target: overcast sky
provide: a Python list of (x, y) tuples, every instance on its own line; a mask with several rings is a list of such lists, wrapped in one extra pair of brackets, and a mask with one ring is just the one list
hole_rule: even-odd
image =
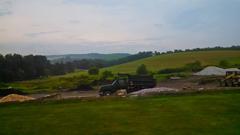
[(105, 53), (125, 52), (132, 53), (151, 50), (163, 51), (175, 49), (181, 49), (201, 47), (223, 46), (240, 45), (240, 0), (0, 0), (0, 53), (4, 54), (9, 53), (34, 54), (59, 54), (82, 53), (88, 53), (92, 52)]

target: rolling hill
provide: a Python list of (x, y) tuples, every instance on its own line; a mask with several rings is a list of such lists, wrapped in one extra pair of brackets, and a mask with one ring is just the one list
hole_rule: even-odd
[[(222, 60), (228, 60), (232, 64), (240, 64), (240, 51), (231, 51), (228, 50), (224, 51), (210, 51), (188, 52), (184, 52), (171, 54), (167, 54), (155, 56), (119, 65), (114, 66), (112, 67), (104, 68), (100, 71), (108, 70), (114, 73), (134, 73), (137, 67), (141, 64), (145, 64), (149, 71), (155, 72), (161, 69), (168, 68), (174, 68), (183, 66), (188, 63), (198, 60), (204, 65), (217, 65)], [(28, 93), (33, 93), (47, 91), (45, 92), (50, 92), (55, 91), (61, 89), (71, 89), (75, 88), (79, 83), (88, 82), (100, 77), (98, 75), (94, 75), (88, 76), (87, 71), (76, 71), (76, 72), (65, 74), (67, 75), (44, 77), (46, 78), (38, 79), (27, 81), (17, 82), (6, 84), (9, 86), (20, 89)]]
[(240, 64), (240, 51), (235, 51), (228, 50), (224, 51), (207, 51), (189, 52), (185, 52), (169, 54), (165, 54), (151, 57), (127, 63), (106, 68), (103, 70), (110, 70), (114, 72), (118, 72), (129, 73), (135, 72), (136, 68), (141, 64), (145, 64), (150, 71), (157, 71), (161, 69), (168, 68), (174, 68), (183, 66), (188, 63), (198, 60), (204, 65), (218, 65), (218, 63), (222, 60), (226, 60), (230, 62), (232, 64)]
[(48, 60), (49, 60), (53, 63), (60, 62), (67, 62), (76, 60), (87, 59), (96, 59), (107, 60), (107, 61), (111, 60), (115, 60), (125, 57), (129, 56), (131, 54), (125, 53), (119, 53), (105, 54), (93, 53), (90, 53), (86, 54), (74, 54), (58, 55), (52, 55), (46, 56)]

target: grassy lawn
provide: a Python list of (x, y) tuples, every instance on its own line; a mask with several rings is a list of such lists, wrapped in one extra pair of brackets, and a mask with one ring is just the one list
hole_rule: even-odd
[(107, 99), (92, 101), (69, 100), (65, 101), (38, 102), (13, 104), (4, 104), (0, 105), (0, 134), (3, 135), (57, 135), (113, 135), (133, 134), (140, 135), (148, 135), (152, 134), (159, 135), (161, 134), (166, 135), (240, 135), (240, 91), (230, 91), (228, 92), (219, 92), (208, 94), (180, 95), (178, 96), (162, 96), (139, 98), (115, 99)]

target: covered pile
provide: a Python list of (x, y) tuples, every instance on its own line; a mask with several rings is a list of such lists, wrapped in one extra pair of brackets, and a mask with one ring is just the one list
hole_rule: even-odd
[(8, 95), (0, 99), (0, 103), (9, 102), (22, 102), (32, 100), (34, 100), (34, 98), (26, 96), (15, 94), (11, 94), (9, 95)]

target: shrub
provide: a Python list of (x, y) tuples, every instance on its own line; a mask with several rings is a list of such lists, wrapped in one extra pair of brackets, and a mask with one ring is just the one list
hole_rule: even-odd
[(230, 63), (229, 62), (225, 60), (221, 60), (219, 63), (219, 66), (223, 68), (227, 68), (230, 67)]
[(194, 61), (196, 62), (186, 64), (185, 66), (177, 68), (169, 68), (163, 69), (158, 71), (158, 74), (166, 74), (177, 73), (189, 71), (194, 72), (200, 71), (203, 67), (201, 66), (201, 62), (199, 61)]
[(92, 83), (94, 80), (95, 79), (87, 75), (80, 75), (82, 76), (77, 76), (73, 77), (75, 82), (75, 88), (80, 89), (92, 89), (91, 84), (92, 86)]
[(196, 72), (201, 70), (203, 68), (200, 61), (196, 61), (192, 63), (190, 63), (185, 65), (184, 68), (188, 71)]
[(185, 71), (185, 69), (183, 68), (167, 68), (165, 69), (160, 70), (159, 69), (158, 74), (165, 74), (176, 73)]
[(142, 64), (137, 68), (136, 73), (139, 75), (143, 75), (148, 74), (148, 72), (146, 66), (143, 64)]
[(92, 67), (88, 70), (88, 74), (91, 75), (97, 75), (99, 73), (99, 69), (96, 67)]
[(112, 72), (111, 71), (107, 71), (107, 70), (103, 72), (102, 73), (101, 79), (104, 80), (108, 79), (106, 78), (113, 77), (114, 76)]

